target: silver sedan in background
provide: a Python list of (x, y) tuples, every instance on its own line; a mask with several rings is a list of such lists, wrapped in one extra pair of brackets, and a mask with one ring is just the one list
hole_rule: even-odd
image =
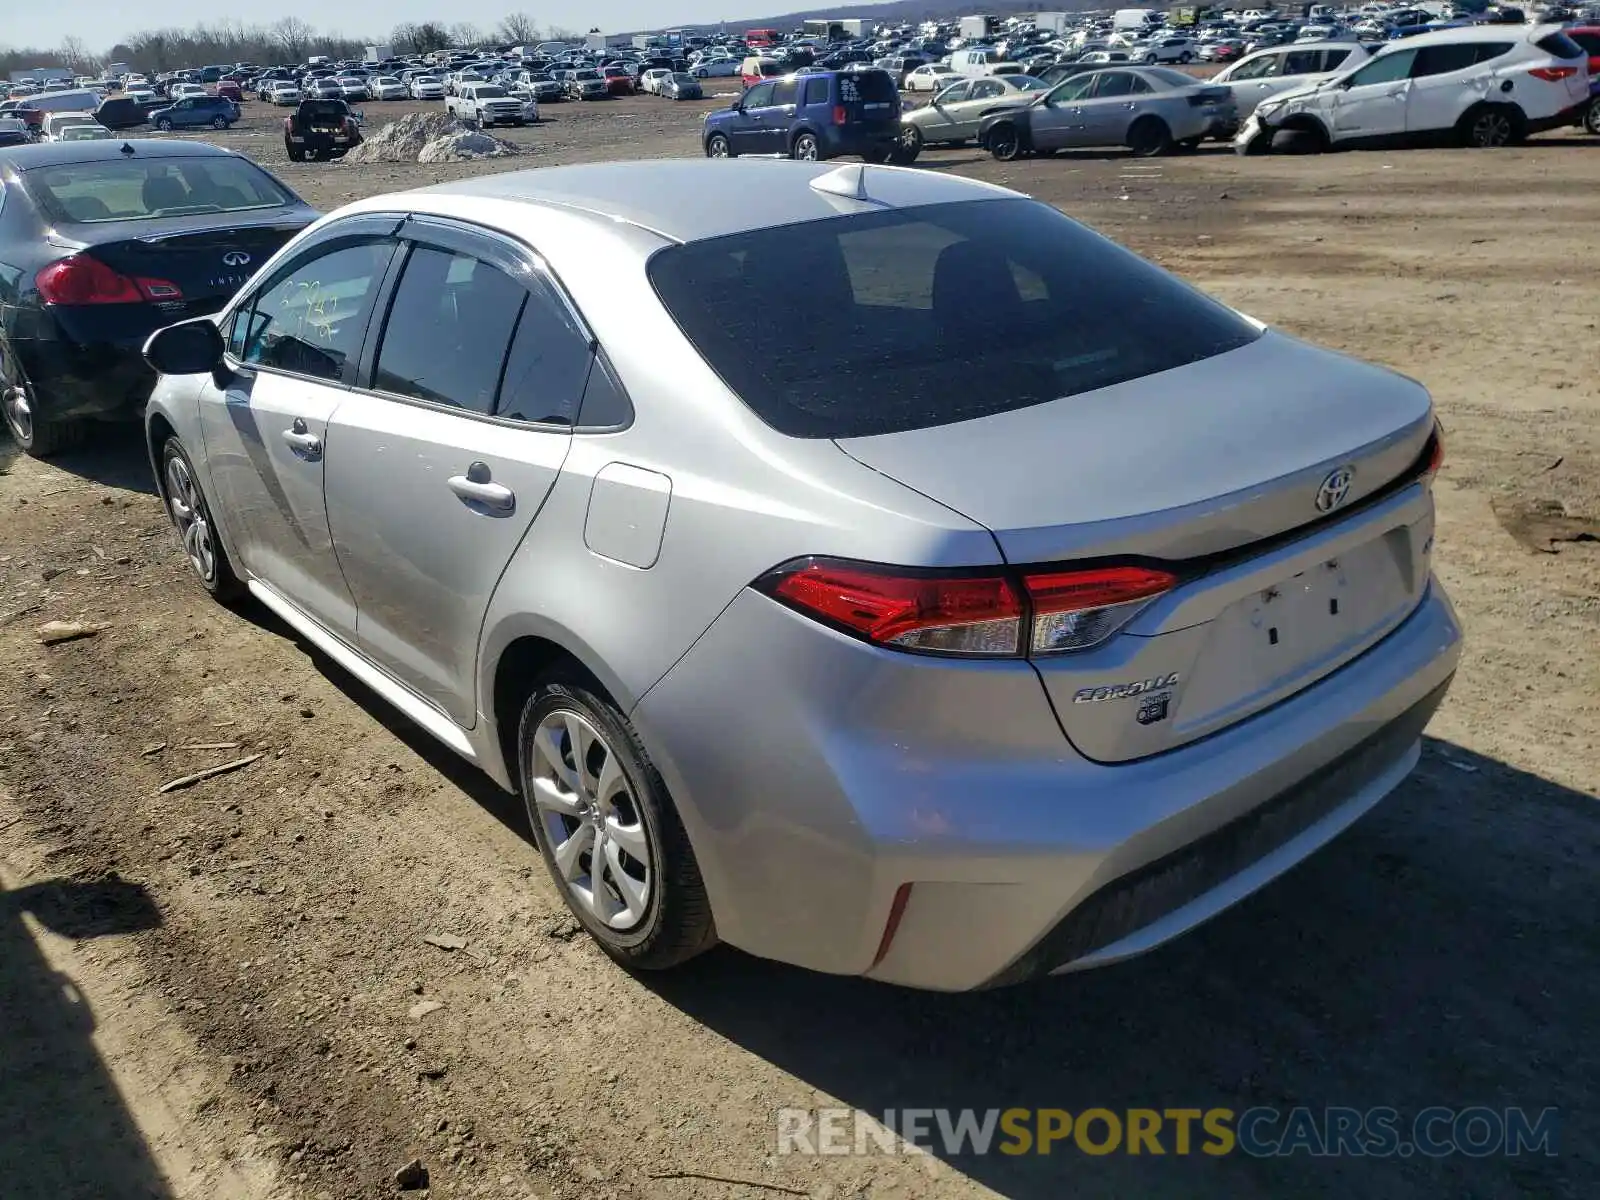
[(1064, 149), (1126, 145), (1139, 157), (1169, 153), (1175, 147), (1192, 149), (1208, 138), (1230, 139), (1239, 124), (1234, 96), (1227, 88), (1210, 85), (1180, 71), (1162, 67), (1120, 67), (1088, 72), (1070, 77), (1023, 109), (985, 117), (979, 129), (979, 143), (998, 160), (1007, 161), (1032, 153), (1049, 154)]
[(1341, 832), (1406, 777), (1458, 661), (1460, 629), (1431, 567), (1439, 441), (1429, 395), (1420, 384), (1263, 327), (1039, 202), (995, 186), (935, 172), (791, 162), (662, 160), (499, 173), (356, 202), (292, 238), (217, 316), (169, 326), (145, 347), (159, 379), (145, 417), (158, 486), (197, 580), (221, 600), (248, 594), (398, 711), (524, 800), (540, 856), (574, 916), (610, 956), (634, 970), (673, 967), (719, 941), (816, 970), (956, 991), (1116, 961), (1178, 935), (1256, 890)]

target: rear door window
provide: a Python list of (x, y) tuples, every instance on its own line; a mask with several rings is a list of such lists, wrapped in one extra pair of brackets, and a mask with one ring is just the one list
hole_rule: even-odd
[(1411, 77), (1418, 78), (1456, 72), (1470, 68), (1479, 61), (1478, 55), (1481, 45), (1474, 43), (1458, 43), (1423, 47), (1419, 50)]
[(575, 425), (593, 359), (592, 344), (561, 296), (550, 286), (537, 280), (528, 292), (512, 338), (495, 411), (496, 415), (512, 420)]
[(527, 294), (521, 285), (494, 266), (467, 255), (419, 245), (409, 255), (389, 311), (377, 357), (373, 385), (376, 390), (485, 414), (492, 413), (510, 341)]
[(1132, 95), (1135, 91), (1136, 77), (1125, 71), (1103, 72), (1096, 80), (1093, 96), (1096, 100)]
[[(1260, 336), (1260, 330), (1228, 309), (1040, 202), (1007, 199), (896, 209), (771, 228), (667, 248), (651, 257), (648, 274), (662, 302), (708, 363), (757, 415), (780, 432), (797, 437), (846, 438), (936, 426), (1044, 403), (1178, 367), (1237, 348)], [(794, 279), (795, 286), (773, 289), (772, 279)]]

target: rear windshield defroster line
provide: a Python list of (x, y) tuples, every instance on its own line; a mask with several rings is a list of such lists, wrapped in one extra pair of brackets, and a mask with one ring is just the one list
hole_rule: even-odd
[(650, 259), (647, 272), (662, 303), (711, 367), (764, 422), (786, 435), (808, 438), (850, 438), (927, 428), (1024, 408), (1155, 374), (1233, 350), (1260, 337), (1259, 329), (1228, 308), (1042, 203), (1021, 198), (973, 201), (863, 213), (741, 233), (662, 249)]

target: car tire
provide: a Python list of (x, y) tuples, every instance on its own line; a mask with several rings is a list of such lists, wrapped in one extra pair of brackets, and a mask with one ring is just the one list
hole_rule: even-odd
[(287, 156), (291, 162), (299, 163), (305, 161), (306, 153), (304, 149), (286, 142), (285, 147)]
[(213, 129), (220, 131), (225, 130), (229, 127), (230, 123), (224, 118), (219, 116), (213, 119), (211, 123)]
[(997, 161), (1011, 162), (1023, 157), (1022, 142), (1018, 127), (1013, 122), (1005, 122), (996, 125), (989, 130), (987, 137), (987, 147), (992, 158)]
[(1294, 155), (1311, 155), (1325, 153), (1328, 149), (1328, 138), (1319, 128), (1296, 127), (1275, 132), (1271, 140), (1271, 147), (1274, 151)]
[(1185, 139), (1178, 143), (1178, 149), (1185, 153), (1194, 153), (1199, 149), (1204, 139), (1199, 137)]
[(705, 142), (705, 153), (708, 158), (732, 158), (736, 156), (732, 150), (729, 140), (723, 135), (719, 133), (710, 136)]
[(925, 146), (923, 131), (917, 125), (905, 124), (902, 128), (890, 161), (903, 165), (916, 161)]
[(790, 157), (798, 161), (821, 161), (822, 155), (819, 142), (814, 134), (807, 132), (802, 132), (794, 138), (791, 148)]
[(180, 439), (173, 435), (162, 446), (161, 489), (168, 513), (178, 534), (181, 546), (200, 583), (213, 598), (222, 603), (230, 603), (244, 595), (245, 587), (234, 571), (217, 531), (215, 520), (198, 482), (194, 466)]
[(162, 118), (155, 121), (155, 126), (158, 131), (165, 132), (171, 132), (173, 128), (172, 122), (166, 118)]
[(1525, 133), (1525, 123), (1520, 109), (1513, 105), (1495, 104), (1480, 104), (1467, 111), (1458, 124), (1458, 134), (1462, 144), (1469, 148), (1488, 149), (1514, 145), (1521, 141)]
[[(536, 680), (519, 717), (517, 779), (539, 851), (570, 913), (608, 956), (629, 971), (654, 971), (674, 967), (711, 948), (717, 942), (711, 908), (689, 839), (660, 775), (629, 720), (582, 671), (566, 667)], [(592, 865), (597, 847), (604, 861), (597, 880)]]
[(1169, 153), (1174, 143), (1168, 126), (1160, 118), (1146, 116), (1136, 121), (1128, 132), (1128, 145), (1135, 157), (1155, 157)]
[(1585, 111), (1583, 119), (1583, 127), (1591, 135), (1600, 136), (1600, 97), (1595, 97), (1590, 103)]
[(1157, 55), (1153, 53), (1148, 53), (1142, 61), (1146, 65), (1155, 65), (1158, 61)]
[(1193, 61), (1193, 56), (1190, 52), (1186, 51), (1179, 55), (1179, 63), (1186, 65)]
[(21, 364), (6, 346), (0, 345), (0, 418), (20, 449), (32, 457), (43, 459), (71, 449), (82, 443), (87, 435), (88, 423), (81, 419), (52, 420), (40, 418), (36, 412), (35, 392), (28, 380)]

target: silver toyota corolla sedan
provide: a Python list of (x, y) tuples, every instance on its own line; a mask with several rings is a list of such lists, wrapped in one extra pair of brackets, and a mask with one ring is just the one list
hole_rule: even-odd
[(1405, 778), (1455, 669), (1461, 632), (1430, 566), (1439, 439), (1428, 392), (1410, 380), (1262, 327), (1042, 204), (997, 187), (927, 171), (778, 162), (659, 161), (505, 173), (362, 201), (328, 216), (286, 245), (220, 315), (157, 333), (145, 352), (162, 377), (148, 407), (147, 434), (160, 488), (200, 582), (221, 600), (247, 592), (431, 734), (525, 799), (539, 849), (566, 903), (608, 954), (631, 968), (668, 968), (719, 941), (804, 967), (935, 989), (969, 989), (1110, 962), (1153, 947), (1235, 903), (1335, 836)]

